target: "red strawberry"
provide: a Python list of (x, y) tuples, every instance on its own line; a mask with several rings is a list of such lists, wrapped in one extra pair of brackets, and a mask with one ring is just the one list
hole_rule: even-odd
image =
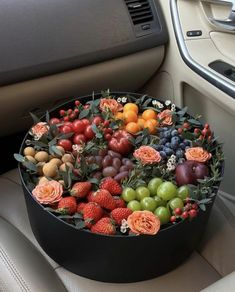
[(76, 198), (71, 196), (70, 197), (66, 197), (61, 199), (58, 204), (58, 210), (64, 214), (72, 215), (73, 214), (76, 212), (77, 208)]
[(83, 210), (87, 203), (81, 202), (77, 205), (77, 211), (78, 213), (82, 213)]
[(104, 178), (101, 182), (99, 186), (100, 189), (104, 189), (109, 191), (111, 195), (120, 195), (122, 192), (122, 188), (120, 184), (114, 179), (110, 177), (106, 177), (108, 178)]
[(85, 223), (88, 228), (92, 228), (90, 227), (99, 220), (100, 220), (103, 214), (103, 210), (98, 204), (93, 202), (88, 202), (90, 203), (87, 203), (83, 210), (83, 215)]
[(116, 205), (115, 201), (112, 196), (107, 190), (103, 190), (99, 189), (93, 194), (92, 201), (97, 203), (98, 204), (102, 207), (106, 209), (111, 210), (115, 209)]
[(96, 224), (91, 227), (91, 231), (95, 233), (97, 233), (109, 235), (114, 235), (116, 232), (115, 226), (114, 226), (111, 218), (107, 218), (107, 217), (99, 220)]
[(78, 182), (74, 184), (71, 190), (71, 195), (76, 197), (78, 198), (82, 198), (86, 197), (89, 192), (90, 192), (92, 185), (91, 183), (87, 181), (88, 182)]
[(89, 192), (89, 194), (87, 196), (87, 200), (88, 202), (92, 202), (93, 200), (94, 191), (93, 191)]
[(117, 196), (115, 196), (114, 199), (116, 204), (116, 208), (125, 208), (126, 206), (126, 205), (125, 201), (121, 198)]
[(132, 210), (131, 210), (128, 208), (117, 208), (115, 209), (111, 212), (111, 216), (119, 226), (120, 224), (121, 226), (123, 218), (124, 219), (127, 220), (128, 216), (132, 214)]

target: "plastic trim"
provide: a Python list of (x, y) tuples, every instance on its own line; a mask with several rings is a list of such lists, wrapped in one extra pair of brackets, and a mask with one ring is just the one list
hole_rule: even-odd
[(195, 72), (203, 78), (213, 85), (233, 98), (235, 98), (235, 86), (234, 86), (228, 82), (227, 82), (221, 78), (220, 78), (215, 74), (199, 64), (191, 57), (186, 47), (181, 26), (180, 21), (177, 5), (177, 0), (170, 0), (170, 8), (173, 26), (177, 43), (182, 58), (188, 67), (189, 67)]

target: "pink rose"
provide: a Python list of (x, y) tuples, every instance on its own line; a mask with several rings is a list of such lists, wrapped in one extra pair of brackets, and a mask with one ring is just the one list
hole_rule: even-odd
[(100, 100), (100, 109), (102, 112), (105, 111), (110, 110), (114, 115), (118, 113), (117, 112), (122, 110), (123, 108), (123, 106), (114, 99), (104, 98)]
[(41, 138), (43, 134), (47, 133), (48, 131), (48, 127), (47, 123), (43, 122), (40, 122), (38, 123), (34, 126), (31, 128), (30, 133), (33, 136), (37, 139)]
[(143, 165), (157, 163), (161, 161), (161, 157), (160, 153), (153, 148), (149, 146), (141, 146), (141, 147), (134, 151), (133, 155), (136, 159), (140, 160), (140, 161)]
[(49, 204), (53, 204), (57, 202), (59, 202), (62, 197), (63, 189), (62, 185), (58, 182), (54, 180), (52, 180), (40, 184), (35, 187), (32, 192), (33, 195), (39, 203), (47, 205)]

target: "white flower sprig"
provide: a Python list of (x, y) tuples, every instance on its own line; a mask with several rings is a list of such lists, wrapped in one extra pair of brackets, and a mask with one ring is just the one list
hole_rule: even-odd
[(117, 102), (122, 103), (126, 103), (127, 102), (127, 98), (125, 97), (119, 97), (118, 99), (117, 97)]
[(166, 107), (167, 106), (171, 105), (171, 101), (170, 100), (166, 100), (165, 103)]
[(158, 101), (157, 100), (153, 100), (152, 103), (152, 105), (158, 107), (160, 109), (164, 107), (164, 105)]
[(172, 104), (171, 107), (171, 111), (175, 111), (176, 109), (176, 108), (175, 104)]
[(172, 171), (175, 170), (176, 166), (176, 156), (174, 155), (170, 155), (172, 156), (168, 159), (167, 164), (167, 169), (168, 171)]
[(122, 222), (120, 229), (121, 233), (126, 233), (129, 227), (127, 220), (123, 219)]

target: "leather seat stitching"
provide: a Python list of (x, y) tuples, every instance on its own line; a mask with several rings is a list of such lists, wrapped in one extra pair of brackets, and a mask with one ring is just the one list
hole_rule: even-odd
[(8, 270), (12, 276), (21, 287), (22, 291), (30, 292), (31, 291), (21, 275), (20, 274), (17, 269), (4, 250), (3, 250), (1, 246), (0, 247), (0, 256), (5, 264)]
[(6, 284), (2, 278), (0, 278), (0, 291), (6, 291), (4, 292), (8, 291)]

